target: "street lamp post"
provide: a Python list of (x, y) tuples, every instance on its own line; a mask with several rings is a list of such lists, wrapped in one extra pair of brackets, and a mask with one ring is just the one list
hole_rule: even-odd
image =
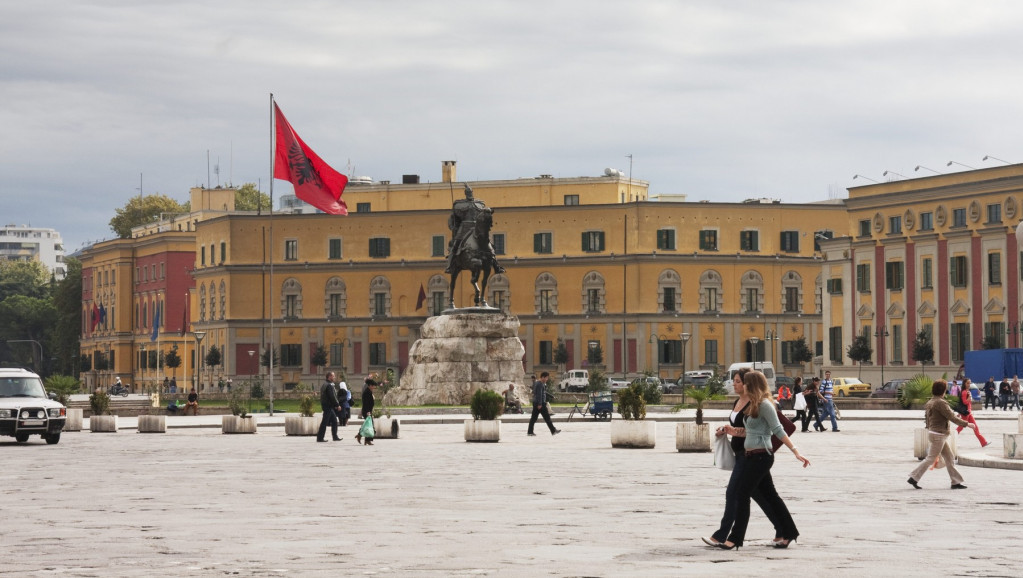
[(661, 353), (662, 342), (667, 340), (667, 337), (663, 335), (651, 334), (650, 338), (647, 343), (653, 343), (656, 341), (657, 344), (655, 353), (657, 360), (656, 359), (657, 374), (658, 380), (662, 376), (660, 375)]
[(753, 370), (756, 371), (757, 353), (757, 346), (760, 340), (758, 337), (751, 337), (750, 342), (752, 345), (752, 356)]
[(194, 354), (193, 373), (193, 389), (197, 386), (199, 378), (200, 354), (200, 349), (201, 343), (206, 335), (206, 331), (194, 331), (193, 334), (196, 342)]
[(889, 335), (886, 325), (883, 325), (875, 331), (874, 335), (878, 340), (878, 356), (881, 366), (881, 386), (885, 384), (884, 377), (884, 370), (886, 361), (885, 340)]
[(347, 380), (347, 367), (345, 361), (345, 356), (344, 352), (346, 346), (351, 347), (352, 343), (349, 338), (336, 338), (333, 343), (339, 346), (340, 350), (342, 377), (343, 375), (344, 380)]
[(26, 339), (22, 340), (6, 340), (6, 343), (32, 343), (39, 348), (39, 363), (43, 365), (44, 359), (43, 348), (40, 342), (36, 340), (30, 339)]
[(142, 343), (139, 348), (140, 352), (139, 361), (139, 368), (141, 376), (141, 380), (144, 387), (145, 379), (145, 370), (148, 363), (148, 357), (146, 353), (146, 347), (144, 343)]
[(685, 392), (686, 384), (685, 380), (687, 361), (687, 345), (691, 337), (691, 336), (687, 331), (679, 334), (682, 345), (682, 378), (681, 376), (682, 384), (682, 403), (685, 404)]
[[(777, 331), (773, 330), (767, 330), (765, 333), (765, 339), (771, 358), (771, 362), (776, 361), (775, 351), (775, 347), (774, 343), (781, 339)], [(777, 367), (775, 367), (775, 372), (777, 372)], [(765, 360), (766, 362), (766, 355)]]

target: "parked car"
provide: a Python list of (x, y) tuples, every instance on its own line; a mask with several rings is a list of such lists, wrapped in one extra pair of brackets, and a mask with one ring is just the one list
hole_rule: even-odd
[(665, 389), (665, 393), (682, 393), (684, 387), (695, 387), (700, 388), (704, 387), (709, 379), (713, 376), (713, 372), (708, 370), (696, 370), (692, 371), (688, 371), (680, 378), (675, 383), (671, 384)]
[(872, 388), (871, 384), (862, 382), (858, 378), (846, 377), (833, 378), (834, 390), (833, 395), (839, 397), (867, 397), (870, 395)]
[(589, 385), (589, 375), (588, 370), (579, 370), (578, 369), (568, 371), (558, 385), (559, 392), (579, 392), (586, 391)]
[(609, 387), (611, 391), (616, 392), (623, 389), (627, 388), (629, 386), (629, 382), (620, 379), (610, 378), (609, 381)]
[(53, 395), (46, 392), (41, 378), (33, 372), (18, 368), (0, 368), (0, 435), (14, 437), (18, 443), (26, 443), (31, 435), (39, 435), (49, 444), (58, 444), (66, 419), (66, 407), (53, 399)]
[(897, 398), (904, 384), (910, 380), (906, 379), (894, 379), (887, 382), (877, 389), (870, 393), (869, 398)]

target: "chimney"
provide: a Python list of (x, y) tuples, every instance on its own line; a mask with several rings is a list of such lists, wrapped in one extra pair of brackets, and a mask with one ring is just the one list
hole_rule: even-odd
[(456, 181), (456, 161), (442, 161), (442, 182), (446, 182), (450, 183)]

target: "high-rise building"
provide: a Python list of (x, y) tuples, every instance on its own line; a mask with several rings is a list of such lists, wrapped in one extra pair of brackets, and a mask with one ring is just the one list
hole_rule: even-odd
[(0, 260), (23, 261), (38, 261), (47, 267), (58, 280), (63, 279), (66, 273), (64, 245), (60, 233), (53, 229), (9, 224), (0, 229)]

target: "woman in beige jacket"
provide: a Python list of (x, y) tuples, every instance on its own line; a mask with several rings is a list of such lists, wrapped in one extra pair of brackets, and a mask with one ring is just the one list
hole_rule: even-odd
[(962, 478), (954, 464), (954, 458), (951, 448), (945, 443), (950, 433), (949, 420), (958, 425), (975, 429), (975, 425), (956, 416), (944, 398), (947, 387), (947, 383), (943, 380), (938, 380), (932, 383), (932, 398), (925, 406), (925, 420), (928, 433), (929, 445), (927, 455), (917, 468), (912, 472), (907, 482), (918, 490), (922, 488), (917, 484), (923, 475), (940, 454), (944, 461), (951, 480), (951, 489), (966, 489)]

